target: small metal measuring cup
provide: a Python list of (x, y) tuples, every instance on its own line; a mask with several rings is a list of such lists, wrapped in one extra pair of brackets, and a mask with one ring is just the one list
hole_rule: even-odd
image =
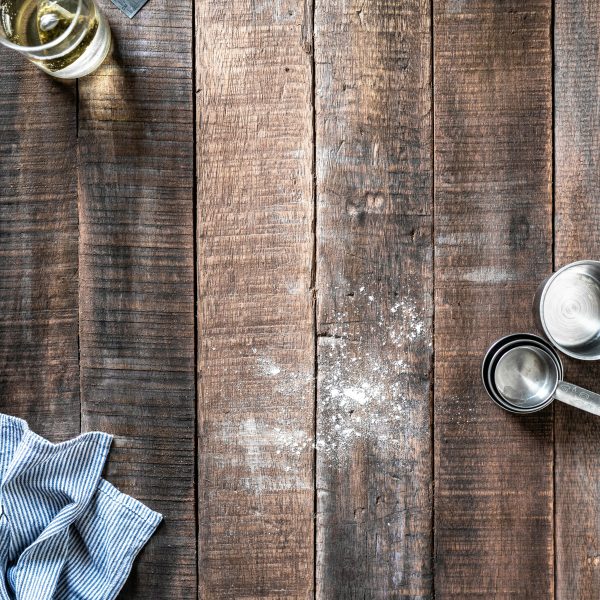
[[(516, 333), (504, 337), (496, 341), (488, 350), (485, 355), (482, 365), (482, 378), (485, 388), (492, 399), (506, 409), (512, 412), (523, 412), (525, 407), (519, 407), (507, 402), (504, 398), (497, 390), (494, 376), (495, 368), (501, 355), (516, 346), (521, 346), (526, 344), (539, 347), (546, 350), (547, 346), (546, 342), (538, 336), (526, 333)], [(550, 348), (551, 354), (559, 370), (563, 369), (559, 358), (554, 349)]]
[(482, 364), (482, 377), (485, 389), (493, 400), (504, 409), (513, 413), (524, 414), (535, 412), (545, 408), (555, 399), (593, 414), (600, 415), (600, 395), (566, 382), (562, 381), (564, 369), (558, 353), (543, 339), (532, 334), (512, 334), (496, 341), (488, 350)]
[(544, 280), (537, 289), (534, 302), (534, 316), (538, 326), (552, 344), (562, 352), (571, 357), (583, 360), (600, 360), (600, 261), (585, 260), (568, 264)]

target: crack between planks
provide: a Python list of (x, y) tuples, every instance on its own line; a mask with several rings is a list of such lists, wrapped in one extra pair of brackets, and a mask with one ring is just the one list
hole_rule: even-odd
[(313, 571), (312, 575), (313, 599), (317, 600), (317, 593), (318, 513), (317, 466), (318, 390), (318, 351), (319, 337), (318, 333), (317, 260), (318, 247), (317, 232), (318, 207), (317, 202), (317, 140), (316, 95), (315, 29), (316, 0), (306, 0), (310, 3), (310, 7), (305, 7), (305, 15), (309, 14), (310, 21), (311, 57), (310, 65), (311, 73), (312, 145), (311, 169), (312, 201), (313, 208), (312, 225), (313, 246), (312, 251), (311, 276), (313, 333), (313, 366), (314, 370), (313, 391), (313, 489)]
[(77, 215), (77, 345), (78, 373), (79, 391), (78, 395), (79, 401), (79, 432), (82, 433), (83, 419), (83, 391), (82, 378), (81, 355), (81, 219), (81, 157), (79, 140), (80, 128), (80, 90), (79, 79), (75, 79), (75, 106), (76, 154), (76, 174), (77, 178), (76, 191)]
[(198, 437), (199, 377), (198, 363), (199, 353), (199, 325), (198, 310), (199, 306), (198, 269), (198, 254), (197, 231), (198, 210), (197, 185), (198, 176), (197, 169), (197, 145), (198, 141), (197, 126), (197, 97), (196, 64), (196, 0), (191, 0), (192, 16), (192, 35), (191, 39), (192, 69), (191, 95), (192, 101), (192, 122), (193, 126), (192, 141), (192, 237), (193, 275), (194, 349), (194, 480), (194, 518), (195, 540), (195, 599), (199, 600), (200, 594), (200, 551), (199, 506), (199, 441)]
[(76, 103), (76, 137), (78, 140), (79, 136), (79, 125), (80, 103), (80, 98), (79, 79), (77, 79), (75, 83)]
[(435, 512), (435, 479), (436, 475), (435, 466), (435, 356), (436, 342), (435, 335), (436, 313), (436, 258), (435, 251), (436, 247), (435, 226), (435, 135), (435, 37), (434, 18), (435, 0), (430, 0), (430, 84), (431, 127), (430, 132), (431, 140), (431, 234), (432, 270), (432, 308), (431, 339), (432, 349), (430, 359), (430, 421), (431, 475), (431, 588), (432, 599), (436, 598), (436, 549)]
[[(551, 105), (551, 180), (551, 228), (552, 234), (551, 257), (551, 267), (553, 273), (556, 267), (556, 209), (555, 186), (556, 160), (555, 150), (556, 146), (555, 123), (555, 63), (555, 6), (553, 1), (550, 7), (550, 29), (549, 34), (550, 54)], [(552, 587), (551, 598), (556, 598), (558, 578), (557, 568), (558, 564), (557, 558), (556, 513), (556, 419), (557, 415), (556, 404), (553, 404), (552, 411), (552, 533)]]

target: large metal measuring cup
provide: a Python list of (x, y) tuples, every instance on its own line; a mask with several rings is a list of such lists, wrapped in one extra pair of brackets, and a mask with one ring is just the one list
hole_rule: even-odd
[(520, 414), (532, 413), (545, 408), (555, 399), (593, 414), (600, 415), (600, 395), (563, 381), (563, 365), (557, 352), (543, 339), (532, 334), (512, 334), (496, 341), (487, 351), (482, 366), (482, 377), (485, 388), (492, 399), (505, 410)]
[(552, 344), (566, 355), (583, 360), (600, 360), (600, 261), (586, 260), (568, 264), (547, 278), (538, 288), (534, 303), (534, 315), (538, 326)]

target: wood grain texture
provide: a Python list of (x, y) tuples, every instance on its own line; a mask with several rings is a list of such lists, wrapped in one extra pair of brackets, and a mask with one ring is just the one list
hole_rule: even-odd
[(198, 366), (201, 379), (199, 405), (199, 553), (201, 598), (312, 598), (313, 581), (313, 457), (314, 353), (313, 295), (311, 288), (313, 232), (311, 69), (311, 8), (301, 0), (284, 0), (276, 3), (235, 0), (198, 0), (197, 6), (197, 96), (199, 336)]
[(318, 417), (317, 430), (317, 598), (432, 598), (432, 472), (430, 422), (430, 372), (432, 352), (432, 139), (431, 124), (430, 3), (426, 1), (377, 0), (371, 3), (317, 0), (315, 16), (317, 183)]
[[(600, 42), (600, 7), (597, 2), (558, 0), (555, 5), (555, 254), (556, 268), (575, 260), (600, 258), (600, 207), (598, 200), (600, 189), (599, 156), (600, 149), (598, 104), (600, 100), (600, 86), (598, 46)], [(598, 418), (556, 402), (555, 410), (556, 544), (557, 598), (586, 600), (597, 599), (600, 586), (600, 425)], [(600, 369), (597, 364), (566, 360), (565, 369), (569, 380), (594, 390), (599, 389)]]
[(79, 412), (77, 253), (76, 95), (74, 85), (64, 85), (50, 79), (14, 51), (2, 47), (0, 57), (0, 411), (27, 419), (33, 430), (58, 442), (80, 432)]
[(486, 348), (498, 337), (515, 331), (532, 329), (531, 303), (537, 283), (551, 270), (552, 214), (551, 185), (551, 85), (550, 2), (541, 0), (503, 2), (442, 0), (434, 1), (435, 177), (435, 270), (436, 292), (435, 345), (435, 524), (436, 596), (440, 598), (553, 598), (552, 411), (517, 418), (494, 405), (483, 390), (479, 369)]
[(136, 563), (122, 598), (194, 598), (196, 593), (195, 474), (194, 256), (193, 249), (193, 162), (192, 12), (189, 0), (173, 0), (167, 8), (160, 3), (150, 3), (131, 22), (107, 1), (101, 4), (111, 22), (117, 44), (116, 56), (93, 77), (80, 81), (80, 323), (82, 412), (84, 429), (100, 429), (116, 435), (106, 476), (119, 487), (164, 514), (165, 520)]

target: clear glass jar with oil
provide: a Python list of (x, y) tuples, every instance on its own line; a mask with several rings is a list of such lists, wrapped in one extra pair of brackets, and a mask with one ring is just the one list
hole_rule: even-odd
[(21, 52), (40, 68), (54, 77), (66, 79), (79, 78), (92, 72), (99, 67), (111, 50), (111, 34), (107, 21), (98, 9), (93, 0), (0, 0), (0, 43)]

